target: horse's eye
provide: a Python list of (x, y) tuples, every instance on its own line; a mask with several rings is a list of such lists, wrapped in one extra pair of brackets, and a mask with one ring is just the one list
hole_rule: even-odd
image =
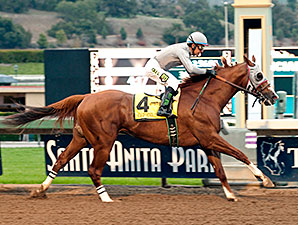
[(260, 72), (258, 72), (255, 77), (256, 77), (256, 81), (258, 81), (258, 82), (262, 80), (263, 78), (263, 74)]

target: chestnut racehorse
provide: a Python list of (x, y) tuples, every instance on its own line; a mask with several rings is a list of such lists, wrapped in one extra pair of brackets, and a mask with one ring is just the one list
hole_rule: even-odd
[[(73, 133), (73, 139), (62, 154), (58, 158), (47, 178), (41, 185), (39, 190), (35, 191), (34, 195), (44, 194), (59, 171), (83, 148), (90, 143), (94, 149), (94, 158), (89, 168), (88, 172), (102, 201), (107, 202), (112, 201), (101, 182), (101, 175), (115, 140), (119, 132), (123, 131), (134, 136), (153, 143), (164, 145), (169, 145), (169, 140), (167, 126), (165, 120), (159, 121), (136, 122), (133, 117), (133, 95), (116, 90), (109, 90), (91, 94), (71, 96), (45, 107), (27, 107), (24, 112), (9, 116), (3, 122), (13, 126), (19, 126), (44, 117), (57, 117), (57, 122), (61, 122), (66, 118), (73, 118), (74, 122)], [(270, 179), (263, 174), (240, 150), (230, 145), (219, 135), (220, 127), (220, 112), (232, 97), (240, 90), (253, 94), (266, 105), (272, 105), (276, 102), (277, 96), (255, 62), (254, 56), (252, 61), (244, 57), (245, 62), (230, 67), (223, 61), (224, 67), (216, 67), (217, 76), (211, 79), (204, 92), (200, 97), (200, 101), (195, 109), (191, 109), (197, 97), (201, 91), (208, 77), (204, 75), (194, 75), (180, 83), (180, 97), (177, 120), (180, 146), (192, 146), (200, 144), (207, 155), (209, 160), (222, 184), (224, 192), (228, 200), (235, 201), (237, 200), (228, 183), (218, 153), (225, 153), (245, 163), (255, 176), (262, 180), (264, 186), (269, 187), (274, 186)]]

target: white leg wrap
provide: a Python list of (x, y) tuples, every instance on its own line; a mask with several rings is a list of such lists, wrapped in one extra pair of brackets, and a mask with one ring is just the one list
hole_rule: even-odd
[(103, 202), (113, 202), (113, 201), (108, 194), (105, 188), (104, 189), (104, 185), (102, 185), (96, 188), (96, 189), (99, 195), (99, 196)]
[(248, 164), (248, 167), (252, 172), (255, 176), (260, 177), (262, 179), (264, 179), (264, 176), (262, 172), (261, 173), (261, 169), (260, 171), (252, 162), (249, 166)]
[(224, 185), (223, 188), (223, 189), (227, 199), (236, 199), (235, 195), (231, 192), (229, 191), (228, 190)]
[(51, 171), (44, 182), (42, 184), (44, 190), (47, 190), (50, 185), (55, 177), (56, 177), (57, 173), (53, 171)]

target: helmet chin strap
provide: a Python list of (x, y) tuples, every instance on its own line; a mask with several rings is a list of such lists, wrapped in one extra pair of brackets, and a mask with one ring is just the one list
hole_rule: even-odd
[(195, 47), (191, 47), (192, 51), (192, 55), (195, 55), (196, 44)]
[(192, 51), (192, 55), (195, 55), (195, 50), (197, 46), (195, 42), (196, 41), (194, 41), (192, 36), (189, 37), (189, 38), (193, 43), (192, 44), (194, 44), (194, 48), (193, 45), (191, 47)]

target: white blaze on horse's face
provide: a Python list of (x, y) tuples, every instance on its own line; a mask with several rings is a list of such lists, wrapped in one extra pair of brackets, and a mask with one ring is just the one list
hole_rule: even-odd
[(253, 92), (262, 94), (264, 104), (268, 106), (270, 105), (274, 105), (276, 100), (278, 97), (274, 90), (273, 89), (270, 85), (269, 81), (267, 79), (264, 75), (259, 66), (260, 65), (254, 64), (254, 66), (249, 66), (248, 64), (249, 74), (249, 80), (246, 89)]

